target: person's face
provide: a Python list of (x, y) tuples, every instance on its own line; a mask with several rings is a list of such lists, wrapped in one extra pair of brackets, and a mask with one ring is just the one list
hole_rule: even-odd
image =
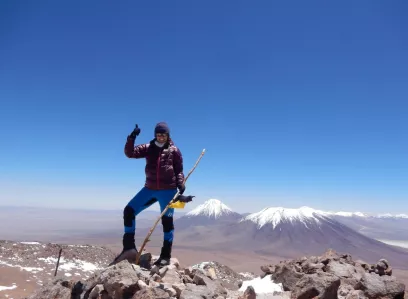
[(157, 133), (156, 136), (156, 138), (159, 143), (163, 143), (167, 142), (168, 138), (168, 135), (164, 133)]

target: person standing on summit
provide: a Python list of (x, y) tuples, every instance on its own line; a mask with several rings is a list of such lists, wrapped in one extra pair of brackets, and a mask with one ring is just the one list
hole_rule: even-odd
[[(166, 122), (158, 122), (154, 130), (154, 139), (148, 143), (135, 146), (135, 140), (141, 131), (137, 124), (135, 129), (128, 135), (124, 149), (125, 155), (129, 158), (136, 158), (134, 159), (146, 158), (146, 163), (145, 170), (146, 178), (144, 186), (128, 203), (125, 207), (123, 213), (124, 224), (123, 247), (122, 251), (111, 264), (115, 264), (126, 259), (130, 262), (134, 262), (138, 253), (135, 244), (136, 216), (145, 209), (158, 201), (162, 212), (173, 198), (178, 190), (180, 195), (184, 193), (185, 189), (183, 167), (183, 158), (180, 150), (174, 143), (170, 137), (170, 130)], [(173, 219), (174, 208), (169, 208), (162, 217), (162, 222), (164, 238), (159, 259), (155, 263), (155, 265), (162, 266), (168, 265), (170, 261), (172, 248), (174, 230)]]

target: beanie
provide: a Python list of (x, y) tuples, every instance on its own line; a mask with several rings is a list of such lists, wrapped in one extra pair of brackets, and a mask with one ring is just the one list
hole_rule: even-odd
[(168, 133), (166, 134), (170, 135), (170, 131), (168, 126), (167, 123), (163, 122), (160, 122), (156, 125), (154, 133), (156, 134), (159, 133)]

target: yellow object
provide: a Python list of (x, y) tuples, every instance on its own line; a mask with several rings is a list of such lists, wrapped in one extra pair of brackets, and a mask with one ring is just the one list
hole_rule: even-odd
[(184, 202), (176, 201), (178, 202), (175, 202), (170, 205), (169, 204), (169, 208), (175, 208), (182, 209), (184, 208), (186, 203)]

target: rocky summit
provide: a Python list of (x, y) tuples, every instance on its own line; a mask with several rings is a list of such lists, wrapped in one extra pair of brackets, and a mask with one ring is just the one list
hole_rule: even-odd
[(392, 275), (392, 269), (387, 260), (383, 259), (379, 260), (376, 264), (369, 264), (360, 260), (353, 261), (351, 255), (347, 254), (339, 254), (332, 250), (329, 250), (321, 256), (304, 257), (299, 259), (283, 261), (276, 265), (266, 265), (262, 266), (263, 276), (270, 275), (275, 283), (281, 283), (284, 290), (291, 293), (291, 298), (302, 299), (313, 298), (330, 299), (334, 298), (343, 299), (393, 299), (404, 298), (405, 290), (405, 285)]
[(359, 260), (354, 261), (350, 254), (340, 254), (328, 249), (322, 256), (313, 256), (290, 260), (285, 260), (276, 265), (269, 264), (261, 266), (262, 273), (259, 277), (246, 273), (237, 273), (230, 268), (215, 262), (206, 262), (185, 268), (181, 267), (179, 261), (172, 257), (170, 265), (160, 269), (152, 264), (153, 256), (149, 253), (144, 254), (141, 260), (141, 266), (124, 261), (96, 272), (90, 277), (84, 280), (56, 278), (25, 299), (55, 298), (64, 299), (151, 299), (155, 298), (200, 299), (258, 299), (262, 298), (289, 299), (310, 299), (314, 298), (327, 299), (392, 299), (404, 298), (405, 290), (405, 285), (392, 276), (392, 269), (387, 260), (383, 259), (374, 264), (369, 264)]

